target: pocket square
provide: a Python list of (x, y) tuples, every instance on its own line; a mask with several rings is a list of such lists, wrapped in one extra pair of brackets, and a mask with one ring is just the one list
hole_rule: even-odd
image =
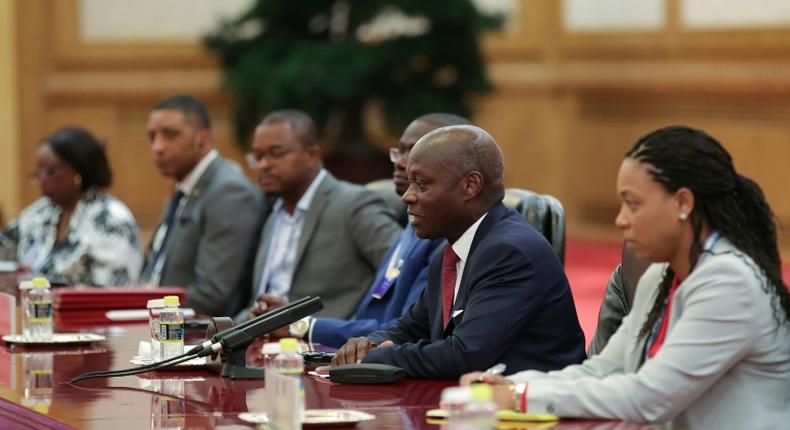
[(465, 310), (461, 309), (457, 309), (459, 310), (455, 310), (452, 315), (452, 318), (454, 318), (461, 314)]
[(194, 221), (190, 213), (184, 213), (179, 217), (178, 221), (180, 225), (185, 225), (190, 224)]

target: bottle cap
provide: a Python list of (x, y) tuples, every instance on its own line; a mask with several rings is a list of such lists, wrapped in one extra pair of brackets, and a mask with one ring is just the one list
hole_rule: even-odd
[(163, 298), (163, 302), (165, 307), (177, 307), (180, 305), (179, 298), (180, 297), (172, 295), (170, 296), (166, 296)]
[(281, 351), (284, 353), (292, 353), (297, 351), (298, 347), (298, 343), (297, 339), (293, 338), (281, 338), (279, 342)]
[(491, 400), (493, 396), (493, 389), (490, 384), (481, 383), (471, 384), (471, 397), (474, 401), (481, 402), (486, 402)]
[(44, 414), (48, 414), (50, 408), (49, 404), (48, 404), (44, 402), (36, 402), (33, 407), (34, 410), (39, 413)]
[(164, 299), (152, 299), (147, 301), (147, 309), (157, 308), (161, 308), (165, 307), (164, 303)]
[(36, 277), (32, 279), (32, 287), (35, 288), (49, 288), (50, 284), (46, 277)]
[(31, 289), (33, 288), (33, 284), (32, 280), (26, 280), (20, 282), (19, 287), (20, 290), (26, 290)]

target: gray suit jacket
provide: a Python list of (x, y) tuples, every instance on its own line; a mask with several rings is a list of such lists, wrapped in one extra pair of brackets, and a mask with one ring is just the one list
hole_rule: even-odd
[(244, 303), (236, 290), (259, 228), (262, 205), (260, 193), (250, 184), (237, 164), (218, 157), (208, 167), (189, 196), (172, 227), (165, 251), (165, 260), (159, 284), (165, 286), (182, 286), (188, 289), (186, 306), (194, 308), (197, 312), (214, 316), (233, 315)]
[[(317, 189), (305, 218), (297, 247), (296, 265), (289, 295), (291, 301), (307, 296), (321, 296), (325, 308), (318, 315), (336, 318), (350, 318), (369, 287), (376, 270), (391, 244), (402, 231), (393, 214), (381, 197), (371, 190), (339, 180), (328, 173)], [(273, 213), (266, 222), (262, 231), (253, 274), (250, 307), (254, 305), (268, 253), (275, 217)]]
[[(666, 339), (658, 355), (642, 363), (645, 339), (637, 336), (653, 303), (666, 264), (653, 264), (640, 280), (632, 309), (602, 352), (581, 364), (550, 373), (524, 372), (509, 377), (517, 382), (528, 381), (528, 412), (548, 412), (567, 417), (615, 419), (642, 422), (665, 422), (672, 428), (713, 429), (738, 428), (761, 429), (785, 428), (790, 421), (790, 326), (766, 289), (765, 280), (752, 260), (740, 252), (726, 238), (720, 238), (708, 253), (702, 255), (697, 266), (678, 288), (672, 305)], [(776, 315), (783, 323), (778, 325)]]

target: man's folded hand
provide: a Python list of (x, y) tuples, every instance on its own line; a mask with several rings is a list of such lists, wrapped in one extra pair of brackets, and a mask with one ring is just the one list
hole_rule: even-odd
[(256, 300), (258, 306), (251, 308), (247, 316), (247, 320), (252, 319), (276, 308), (286, 305), (288, 302), (286, 299), (269, 294), (261, 294)]
[(379, 345), (372, 343), (367, 337), (358, 337), (350, 339), (342, 346), (337, 350), (332, 360), (332, 366), (338, 366), (348, 364), (355, 364), (360, 362), (366, 356), (368, 351)]

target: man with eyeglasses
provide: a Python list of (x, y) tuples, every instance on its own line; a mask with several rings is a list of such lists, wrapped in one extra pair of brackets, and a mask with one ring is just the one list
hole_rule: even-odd
[(265, 195), (278, 197), (263, 228), (255, 261), (251, 286), (252, 300), (248, 309), (238, 315), (237, 319), (256, 316), (288, 301), (307, 296), (321, 296), (324, 306), (321, 315), (345, 319), (352, 315), (390, 245), (401, 231), (393, 213), (376, 193), (363, 187), (338, 180), (323, 168), (316, 125), (306, 113), (294, 110), (280, 110), (268, 114), (255, 130), (252, 149), (247, 158)]
[(186, 306), (193, 308), (199, 313), (217, 316), (234, 314), (246, 304), (246, 300), (237, 293), (236, 288), (248, 267), (246, 263), (259, 227), (262, 208), (260, 194), (244, 175), (237, 163), (223, 159), (213, 146), (210, 119), (204, 105), (194, 97), (187, 95), (173, 95), (158, 102), (150, 113), (147, 126), (149, 146), (155, 164), (162, 175), (176, 181), (175, 193), (167, 205), (147, 252), (141, 280), (154, 285), (187, 287), (188, 291)]
[[(310, 342), (339, 348), (351, 337), (362, 336), (391, 326), (418, 298), (427, 284), (427, 269), (429, 261), (443, 244), (443, 240), (425, 240), (417, 237), (412, 226), (408, 224), (398, 238), (390, 247), (375, 276), (352, 319), (346, 319), (323, 317), (309, 317), (276, 331), (277, 336), (293, 336), (304, 337)], [(406, 160), (411, 149), (422, 136), (435, 129), (446, 126), (471, 124), (468, 120), (456, 115), (441, 113), (432, 113), (421, 116), (410, 123), (401, 136), (398, 147), (389, 149), (390, 159), (394, 165), (393, 180), (398, 196), (402, 196), (408, 187), (409, 181), (405, 173)], [(281, 303), (272, 303), (275, 307)]]

